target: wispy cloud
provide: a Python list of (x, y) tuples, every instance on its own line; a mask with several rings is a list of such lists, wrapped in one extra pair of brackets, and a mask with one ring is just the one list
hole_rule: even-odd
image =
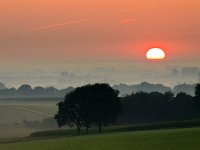
[[(155, 5), (155, 4), (152, 3), (152, 4), (140, 6), (139, 7), (135, 7), (131, 9), (121, 10), (121, 12), (128, 13), (138, 11), (151, 7)], [(121, 24), (125, 24), (136, 23), (137, 21), (137, 19), (132, 17), (128, 18), (126, 18), (121, 20), (120, 23)]]
[(129, 12), (142, 10), (148, 8), (149, 8), (155, 5), (156, 4), (148, 4), (150, 5), (146, 5), (132, 8), (132, 9), (121, 10), (121, 12)]
[(127, 19), (122, 19), (120, 22), (120, 24), (128, 24), (137, 22), (136, 18), (125, 18)]
[(86, 22), (88, 19), (85, 18), (85, 19), (74, 20), (68, 21), (61, 23), (51, 25), (36, 27), (37, 28), (32, 28), (25, 31), (27, 32), (31, 32), (35, 31), (46, 30), (52, 28), (60, 27), (72, 24), (78, 24), (76, 23)]

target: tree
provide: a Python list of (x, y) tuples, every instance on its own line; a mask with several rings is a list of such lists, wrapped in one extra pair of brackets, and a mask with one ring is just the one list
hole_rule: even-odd
[(107, 124), (112, 123), (117, 120), (117, 116), (121, 111), (122, 105), (118, 96), (119, 92), (111, 88), (110, 85), (106, 84), (95, 84), (93, 85), (87, 85), (77, 88), (73, 91), (66, 95), (66, 96), (64, 101), (59, 103), (58, 106), (58, 112), (55, 116), (55, 120), (56, 119), (59, 126), (60, 127), (66, 125), (70, 126), (71, 127), (75, 125), (76, 125), (77, 129), (77, 133), (80, 134), (80, 130), (82, 126), (86, 127), (86, 131), (88, 134), (88, 130), (92, 123), (96, 123), (97, 124), (99, 128), (99, 132), (103, 131), (102, 130), (102, 125), (109, 125)]
[(23, 85), (22, 85), (18, 88), (17, 92), (22, 96), (29, 96), (33, 94), (33, 91), (30, 85), (26, 84)]
[(61, 127), (67, 125), (71, 127), (73, 127), (75, 124), (77, 128), (77, 134), (80, 135), (80, 130), (83, 125), (83, 121), (81, 117), (81, 111), (79, 99), (77, 97), (76, 91), (74, 91), (69, 93), (65, 96), (65, 100), (62, 102), (58, 103), (58, 111), (56, 115), (55, 116), (55, 120), (56, 118), (59, 127)]
[(199, 107), (200, 109), (200, 83), (198, 83), (197, 85), (196, 83), (195, 90), (195, 103), (198, 109)]
[(88, 84), (89, 85), (86, 85), (76, 89), (78, 92), (78, 98), (80, 103), (81, 109), (81, 116), (83, 120), (83, 123), (86, 128), (86, 132), (88, 135), (88, 131), (91, 126), (92, 123), (94, 119), (93, 112), (95, 110), (91, 109), (93, 108), (92, 98), (92, 94), (91, 89), (92, 85)]
[(181, 93), (178, 93), (172, 102), (173, 108), (173, 116), (179, 119), (190, 118), (194, 117), (196, 112), (195, 112), (196, 110), (194, 106), (194, 102), (192, 96), (187, 94), (183, 92), (179, 92)]
[(99, 129), (99, 133), (103, 132), (102, 131), (102, 126), (104, 125), (108, 125), (109, 123), (113, 123), (116, 121), (117, 117), (120, 113), (122, 109), (122, 105), (119, 96), (118, 98), (119, 92), (120, 91), (115, 90), (112, 88), (107, 84), (95, 84), (91, 86), (91, 97), (90, 97), (93, 101), (91, 105), (92, 105), (92, 111), (94, 118), (93, 118), (95, 123), (98, 125)]

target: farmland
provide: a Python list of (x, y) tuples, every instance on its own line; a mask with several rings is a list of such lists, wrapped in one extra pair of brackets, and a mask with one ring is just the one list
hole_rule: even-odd
[(41, 140), (37, 139), (32, 140), (28, 141), (17, 142), (4, 144), (0, 144), (0, 149), (5, 150), (27, 150), (25, 149), (34, 150), (50, 150), (48, 149), (55, 150), (62, 149), (75, 150), (79, 149), (86, 150), (99, 150), (101, 149), (108, 150), (112, 149), (117, 150), (160, 150), (160, 149), (165, 150), (189, 150), (187, 149), (194, 150), (198, 150), (200, 147), (200, 128), (188, 128), (186, 129), (180, 129), (158, 130), (147, 131), (125, 132), (121, 132), (106, 134), (96, 135), (80, 136), (50, 139)]

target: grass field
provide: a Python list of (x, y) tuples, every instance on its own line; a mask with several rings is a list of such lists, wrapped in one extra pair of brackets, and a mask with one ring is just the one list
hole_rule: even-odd
[[(122, 132), (141, 131), (150, 130), (169, 129), (188, 128), (196, 127), (200, 127), (200, 121), (199, 119), (197, 120), (192, 120), (178, 121), (164, 122), (152, 123), (144, 124), (128, 125), (112, 126), (104, 127), (103, 129), (103, 133), (109, 133)], [(47, 130), (37, 131), (31, 134), (30, 135), (31, 138), (42, 138), (55, 137), (72, 136), (76, 135), (76, 128), (69, 128), (65, 129), (61, 129)], [(89, 129), (89, 134), (96, 134), (98, 133), (98, 129), (94, 127)], [(81, 135), (82, 135), (86, 134), (86, 130), (87, 129), (83, 128), (81, 130)]]
[(126, 132), (108, 134), (81, 136), (65, 138), (50, 139), (42, 140), (37, 140), (18, 142), (14, 143), (0, 144), (0, 149), (3, 150), (65, 150), (63, 149), (70, 150), (110, 150), (200, 150), (200, 128), (189, 128), (185, 129), (178, 129), (160, 130), (148, 131)]
[(57, 108), (56, 104), (63, 99), (61, 98), (50, 98), (46, 97), (48, 98), (0, 98), (0, 142), (3, 141), (7, 141), (11, 139), (24, 137), (29, 135), (31, 133), (36, 131), (38, 130), (34, 128), (32, 129), (28, 129), (25, 127), (17, 125), (17, 126), (14, 124), (22, 124), (24, 119), (29, 121), (33, 121), (38, 120), (40, 121), (46, 118), (53, 117), (57, 110)]
[(24, 119), (33, 121), (38, 120), (43, 120), (44, 118), (53, 117), (57, 110), (57, 108), (56, 104), (63, 99), (61, 98), (9, 98), (5, 99), (0, 99), (0, 123), (3, 124), (17, 123), (21, 123)]

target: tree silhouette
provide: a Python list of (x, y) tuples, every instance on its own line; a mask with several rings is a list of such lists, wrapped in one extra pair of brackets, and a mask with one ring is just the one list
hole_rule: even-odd
[(66, 96), (64, 101), (59, 103), (58, 106), (58, 112), (55, 116), (55, 120), (56, 119), (59, 126), (60, 127), (66, 125), (70, 126), (71, 127), (75, 125), (76, 125), (77, 129), (77, 133), (80, 134), (80, 130), (82, 126), (86, 127), (86, 131), (88, 134), (88, 130), (92, 123), (96, 123), (97, 124), (99, 128), (99, 132), (103, 131), (102, 130), (102, 125), (107, 125), (116, 121), (118, 115), (121, 111), (122, 105), (118, 96), (119, 92), (111, 88), (110, 85), (106, 84), (95, 84), (93, 85), (87, 85), (77, 88), (73, 91), (66, 95)]
[(196, 83), (195, 90), (195, 103), (198, 109), (200, 108), (200, 83), (198, 83), (197, 85)]
[(80, 135), (80, 130), (83, 125), (83, 121), (81, 117), (81, 111), (79, 99), (77, 98), (76, 91), (74, 91), (69, 93), (65, 96), (65, 100), (62, 102), (58, 103), (58, 111), (56, 115), (55, 116), (55, 120), (56, 118), (59, 127), (61, 127), (67, 125), (71, 127), (73, 127), (75, 124), (77, 128), (77, 134)]
[(23, 85), (22, 85), (18, 88), (17, 92), (22, 95), (28, 96), (32, 95), (33, 90), (32, 89), (30, 85), (26, 84), (25, 84)]
[(112, 88), (107, 84), (94, 84), (91, 88), (91, 93), (93, 101), (92, 107), (93, 111), (94, 121), (98, 126), (99, 128), (99, 133), (103, 132), (102, 131), (102, 126), (104, 125), (108, 125), (109, 123), (113, 123), (116, 121), (117, 117), (120, 113), (122, 108), (122, 105), (120, 101), (120, 98), (118, 97), (119, 91), (115, 90)]

